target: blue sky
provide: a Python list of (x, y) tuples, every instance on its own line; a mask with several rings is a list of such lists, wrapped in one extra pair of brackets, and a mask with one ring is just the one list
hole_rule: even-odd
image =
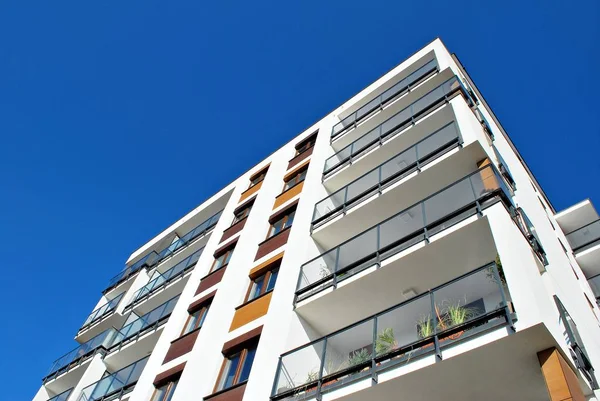
[(600, 4), (597, 0), (579, 1), (576, 6), (560, 0), (484, 2), (322, 1), (237, 2), (165, 1), (146, 0), (119, 2), (1, 2), (0, 7), (0, 239), (3, 246), (0, 300), (6, 311), (0, 336), (3, 361), (0, 372), (6, 383), (0, 395), (0, 401), (31, 400), (51, 362), (75, 346), (73, 336), (98, 299), (109, 278), (118, 272), (132, 251), (284, 143), (438, 35), (457, 54), (492, 107), (558, 210), (587, 197), (599, 203), (600, 149), (599, 81), (596, 77), (600, 60)]

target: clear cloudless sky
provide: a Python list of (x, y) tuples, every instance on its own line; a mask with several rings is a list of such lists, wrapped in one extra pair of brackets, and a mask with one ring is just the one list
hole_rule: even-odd
[(470, 1), (219, 1), (20, 1), (3, 1), (0, 6), (0, 241), (2, 245), (0, 297), (3, 313), (0, 334), (0, 401), (31, 400), (51, 362), (74, 347), (74, 334), (95, 305), (109, 278), (119, 271), (132, 251), (374, 80), (438, 36), (460, 57), (558, 211), (587, 197), (600, 203), (599, 175), (600, 124), (598, 75), (600, 60), (600, 4), (597, 0)]

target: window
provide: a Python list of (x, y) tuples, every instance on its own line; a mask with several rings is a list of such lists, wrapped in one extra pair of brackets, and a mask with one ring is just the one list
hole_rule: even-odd
[(247, 381), (249, 376), (256, 351), (257, 342), (255, 342), (240, 351), (226, 356), (221, 371), (217, 386), (216, 391), (224, 390), (237, 384)]
[(234, 211), (234, 219), (232, 225), (242, 220), (248, 216), (252, 207), (251, 203), (250, 205), (239, 210)]
[(313, 147), (315, 144), (318, 131), (298, 144), (296, 146), (296, 154), (294, 155), (298, 155)]
[(224, 251), (224, 252), (217, 256), (215, 256), (215, 260), (211, 268), (211, 272), (218, 270), (223, 267), (227, 265), (229, 262), (233, 253), (234, 248), (233, 247)]
[(167, 383), (156, 388), (152, 397), (150, 401), (170, 401), (176, 388), (178, 382), (178, 378), (177, 380), (167, 382)]
[(295, 213), (295, 209), (286, 212), (286, 214), (279, 218), (271, 224), (267, 238), (269, 238), (277, 234), (287, 228), (291, 226), (293, 222)]
[(261, 170), (250, 178), (250, 188), (254, 186), (263, 181), (265, 177), (268, 170), (268, 165), (267, 167)]
[(182, 335), (189, 333), (201, 327), (205, 319), (208, 312), (210, 306), (210, 302), (206, 303), (208, 304), (202, 306), (201, 308), (190, 313), (183, 330)]
[(279, 267), (277, 267), (253, 279), (250, 286), (249, 291), (246, 298), (246, 302), (250, 301), (272, 290), (273, 290), (277, 279)]
[(284, 192), (300, 183), (304, 181), (307, 172), (307, 168), (303, 168), (285, 181), (283, 192)]

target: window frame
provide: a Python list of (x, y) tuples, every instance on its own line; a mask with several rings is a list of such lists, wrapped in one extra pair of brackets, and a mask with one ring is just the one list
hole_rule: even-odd
[[(247, 378), (241, 381), (239, 379), (247, 361), (248, 354), (253, 351), (250, 369), (248, 373), (248, 377), (250, 375), (258, 344), (258, 339), (251, 341), (244, 345), (243, 345), (241, 349), (222, 355), (224, 356), (213, 393), (222, 392), (244, 383), (249, 379)], [(225, 387), (227, 381), (228, 373), (230, 368), (227, 368), (227, 363), (231, 361), (231, 359), (239, 354), (239, 360), (235, 370), (231, 384), (229, 386)]]
[[(186, 335), (201, 328), (206, 318), (211, 306), (212, 299), (203, 304), (197, 309), (192, 312), (188, 312), (188, 318), (187, 318), (180, 336), (181, 337)], [(202, 312), (202, 317), (195, 322), (193, 324), (192, 328), (188, 330), (188, 327), (191, 321), (195, 314), (200, 313), (198, 312)]]
[[(171, 380), (160, 386), (155, 388), (150, 401), (170, 401), (173, 397), (173, 395), (177, 387), (179, 379), (178, 377), (177, 379)], [(166, 389), (161, 398), (155, 398), (160, 390), (166, 387)]]
[[(284, 184), (282, 192), (283, 193), (291, 189), (297, 185), (305, 181), (307, 173), (308, 167), (308, 165), (299, 170), (286, 180), (284, 180)], [(301, 176), (301, 180), (297, 178)], [(292, 181), (293, 185), (289, 185)]]
[(233, 221), (231, 225), (232, 226), (238, 223), (249, 216), (249, 214), (252, 208), (252, 204), (251, 204), (238, 211), (234, 211), (234, 217)]
[(296, 145), (295, 148), (296, 151), (294, 157), (295, 157), (301, 154), (315, 146), (318, 133), (318, 131), (317, 131), (306, 138)]
[(250, 184), (248, 188), (249, 189), (257, 185), (262, 182), (265, 178), (269, 168), (269, 166), (266, 166), (266, 167), (260, 170), (256, 173), (250, 177)]
[[(277, 282), (280, 265), (280, 263), (276, 263), (273, 267), (250, 280), (250, 284), (244, 299), (244, 304), (252, 301), (272, 291)], [(259, 278), (263, 278), (263, 281), (257, 295), (251, 298), (252, 291), (256, 282)], [(272, 289), (268, 289), (270, 280), (275, 272), (275, 282)]]
[[(286, 211), (287, 212), (273, 222), (270, 222), (270, 226), (267, 235), (267, 239), (269, 239), (284, 231), (292, 225), (295, 217), (296, 209), (297, 208), (293, 208), (293, 209)], [(282, 222), (281, 229), (276, 232), (273, 231), (277, 228), (274, 226), (280, 222)], [(291, 223), (290, 220), (290, 215), (291, 217)]]
[[(219, 256), (215, 256), (213, 263), (209, 272), (209, 274), (221, 269), (227, 266), (229, 263), (233, 253), (235, 246), (232, 247), (227, 249), (222, 252)], [(226, 262), (220, 265), (220, 266), (216, 268), (214, 267), (218, 264), (216, 263), (223, 257), (225, 257)]]

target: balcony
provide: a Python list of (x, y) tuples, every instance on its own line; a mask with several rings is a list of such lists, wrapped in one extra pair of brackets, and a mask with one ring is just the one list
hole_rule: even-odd
[(113, 277), (109, 280), (109, 286), (102, 292), (105, 294), (109, 292), (116, 287), (127, 280), (135, 275), (143, 268), (147, 268), (153, 265), (157, 259), (157, 253), (153, 251), (136, 262), (132, 265), (127, 267), (122, 271), (118, 274)]
[(134, 275), (143, 268), (150, 268), (156, 266), (177, 253), (199, 238), (207, 235), (214, 227), (217, 223), (222, 213), (221, 210), (188, 232), (183, 236), (170, 244), (159, 252), (152, 251), (136, 262), (132, 266), (128, 267), (110, 280), (109, 285), (102, 293), (106, 294)]
[(436, 193), (317, 257), (302, 266), (296, 292), (296, 305), (301, 302), (327, 289), (334, 290), (344, 281), (374, 266), (378, 269), (386, 260), (411, 247), (423, 242), (427, 243), (431, 241), (431, 237), (472, 216), (480, 215), (483, 209), (500, 200), (510, 208), (512, 193), (505, 184), (501, 176), (493, 166), (488, 165), (452, 184)]
[(97, 351), (105, 351), (112, 342), (116, 334), (116, 330), (111, 328), (105, 331), (88, 341), (80, 345), (76, 348), (54, 361), (48, 373), (43, 379), (44, 384), (67, 372), (73, 368), (81, 365), (92, 358)]
[(332, 141), (357, 127), (361, 122), (379, 112), (385, 108), (395, 100), (411, 91), (411, 88), (439, 71), (436, 59), (430, 61), (400, 81), (390, 88), (386, 90), (380, 95), (371, 100), (366, 104), (350, 115), (332, 127), (331, 137)]
[(74, 388), (71, 388), (49, 399), (48, 401), (67, 401), (73, 389)]
[[(80, 340), (87, 341), (86, 338), (95, 335), (88, 330), (93, 327), (95, 328), (94, 332), (99, 333), (103, 328), (105, 329), (110, 326), (110, 322), (106, 323), (108, 317), (114, 314), (114, 313), (125, 293), (123, 292), (93, 311), (84, 322), (77, 335)], [(115, 320), (120, 320), (124, 318), (120, 316)], [(100, 325), (101, 322), (106, 322), (102, 325)], [(86, 336), (82, 336), (85, 332)]]
[(383, 191), (412, 174), (416, 173), (433, 161), (439, 158), (463, 143), (455, 123), (451, 122), (385, 162), (379, 166), (356, 179), (346, 186), (330, 195), (316, 204), (312, 220), (312, 229), (318, 228), (338, 216), (346, 214), (349, 210), (365, 201), (374, 195), (383, 193)]
[[(139, 357), (152, 351), (157, 339), (148, 339), (145, 335), (150, 333), (154, 333), (167, 322), (171, 314), (177, 303), (179, 296), (176, 296), (149, 312), (124, 325), (121, 329), (116, 332), (107, 348), (108, 350), (108, 356), (104, 359), (108, 365), (118, 365), (123, 366), (123, 361), (129, 361), (139, 359)], [(131, 347), (125, 349), (128, 344), (147, 339), (143, 344), (135, 349)], [(115, 356), (115, 351), (119, 351), (117, 356)], [(136, 354), (138, 358), (133, 358)], [(132, 315), (130, 319), (136, 316)]]
[[(349, 394), (371, 388), (380, 381), (390, 380), (424, 366), (423, 359), (429, 356), (441, 360), (454, 355), (457, 345), (488, 334), (503, 327), (512, 327), (514, 318), (510, 308), (510, 299), (496, 266), (493, 262), (399, 304), (284, 354), (280, 358), (272, 393), (271, 400), (298, 399), (319, 399), (326, 392), (332, 399), (345, 396), (352, 400), (365, 399), (398, 399), (391, 393), (372, 398), (367, 394)], [(419, 394), (412, 392), (413, 399), (443, 399), (439, 398), (415, 397)], [(405, 394), (401, 399), (411, 399), (411, 394)], [(430, 377), (431, 368), (423, 375)]]
[(578, 262), (579, 262), (587, 277), (600, 274), (600, 219), (597, 219), (592, 222), (585, 225), (565, 235), (566, 236)]
[[(150, 281), (144, 286), (135, 292), (130, 303), (125, 307), (125, 311), (128, 311), (157, 293), (166, 289), (169, 285), (182, 278), (195, 267), (202, 253), (204, 248), (200, 249), (181, 261), (171, 268), (164, 272), (155, 271)], [(176, 288), (168, 291), (165, 296), (159, 297), (166, 299), (180, 293), (183, 288), (184, 282)]]
[(341, 170), (374, 149), (384, 144), (408, 128), (446, 103), (453, 97), (461, 93), (471, 106), (473, 104), (469, 97), (468, 93), (456, 76), (452, 76), (380, 124), (338, 151), (326, 160), (323, 173), (323, 178), (325, 182)]
[(130, 365), (107, 376), (95, 383), (83, 389), (77, 401), (108, 401), (118, 399), (133, 390), (148, 360), (149, 356)]

